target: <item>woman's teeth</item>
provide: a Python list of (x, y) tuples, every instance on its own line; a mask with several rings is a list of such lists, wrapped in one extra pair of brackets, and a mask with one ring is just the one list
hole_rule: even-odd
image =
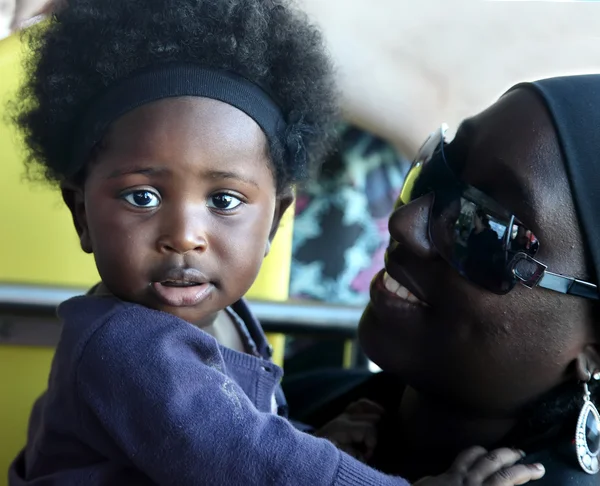
[(415, 304), (426, 306), (426, 304), (421, 301), (408, 290), (391, 277), (387, 272), (384, 272), (383, 278), (383, 282), (386, 289), (390, 292), (394, 294), (401, 299), (409, 302)]

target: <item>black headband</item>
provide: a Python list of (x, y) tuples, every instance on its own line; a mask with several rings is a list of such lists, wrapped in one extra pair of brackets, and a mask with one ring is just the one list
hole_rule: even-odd
[(224, 102), (242, 111), (252, 118), (261, 128), (270, 142), (277, 141), (281, 142), (286, 130), (286, 124), (280, 109), (271, 96), (259, 86), (234, 73), (190, 64), (179, 64), (165, 63), (137, 73), (111, 86), (99, 97), (93, 101), (79, 124), (74, 142), (69, 176), (74, 175), (79, 172), (86, 162), (93, 147), (99, 143), (110, 124), (128, 112), (145, 104), (165, 98), (187, 96), (205, 97)]

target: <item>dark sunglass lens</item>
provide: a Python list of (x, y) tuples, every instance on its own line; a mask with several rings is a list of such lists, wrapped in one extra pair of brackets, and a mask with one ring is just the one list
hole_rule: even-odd
[(497, 293), (505, 293), (513, 286), (512, 279), (507, 278), (506, 265), (506, 247), (508, 223), (499, 220), (490, 215), (479, 205), (465, 198), (458, 191), (441, 191), (436, 192), (430, 220), (430, 232), (432, 240), (440, 254), (464, 276), (475, 283)]

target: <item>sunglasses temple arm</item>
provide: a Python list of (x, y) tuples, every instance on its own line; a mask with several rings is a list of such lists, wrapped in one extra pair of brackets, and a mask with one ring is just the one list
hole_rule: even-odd
[(583, 281), (546, 271), (540, 280), (537, 285), (540, 287), (548, 289), (565, 294), (569, 294), (590, 299), (598, 300), (599, 299), (597, 286), (593, 284)]

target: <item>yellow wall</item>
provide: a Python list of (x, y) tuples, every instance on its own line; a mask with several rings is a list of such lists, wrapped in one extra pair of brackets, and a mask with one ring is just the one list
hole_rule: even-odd
[(30, 409), (34, 401), (46, 387), (48, 376), (48, 372), (53, 354), (53, 349), (45, 348), (34, 348), (10, 346), (0, 346), (0, 383), (1, 387), (0, 404), (0, 484), (4, 484), (7, 469), (11, 461), (25, 442), (26, 426)]
[[(0, 41), (0, 226), (0, 282), (29, 283), (86, 287), (96, 283), (98, 277), (92, 257), (81, 252), (70, 217), (57, 192), (43, 185), (32, 185), (24, 180), (23, 157), (14, 128), (4, 122), (4, 105), (17, 91), (20, 72), (20, 44), (18, 38), (14, 37)], [(25, 442), (27, 420), (33, 400), (45, 389), (53, 350), (48, 348), (32, 348), (12, 346), (0, 346), (0, 486), (5, 485), (7, 467)], [(286, 215), (274, 243), (257, 280), (247, 296), (254, 299), (287, 300), (288, 292), (293, 222), (293, 210)], [(283, 364), (283, 336), (271, 335), (270, 339), (275, 348), (275, 359), (278, 364)]]

